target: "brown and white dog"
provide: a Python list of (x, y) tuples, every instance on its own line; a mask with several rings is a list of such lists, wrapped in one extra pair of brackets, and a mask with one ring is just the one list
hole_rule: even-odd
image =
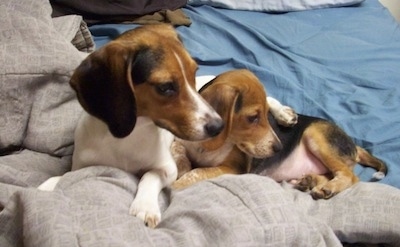
[[(355, 145), (351, 138), (337, 126), (323, 119), (301, 115), (296, 115), (290, 108), (283, 106), (276, 100), (266, 96), (264, 88), (254, 74), (247, 70), (236, 70), (221, 74), (205, 86), (200, 93), (216, 110), (225, 121), (225, 129), (218, 135), (212, 139), (200, 142), (179, 141), (174, 143), (173, 151), (182, 175), (172, 186), (177, 189), (186, 187), (196, 182), (224, 174), (240, 174), (250, 172), (268, 176), (278, 181), (294, 181), (298, 189), (311, 191), (311, 195), (315, 198), (329, 198), (356, 183), (358, 179), (352, 171), (352, 167), (358, 162), (375, 168), (379, 171), (375, 175), (376, 180), (382, 178), (386, 172), (386, 167), (383, 162), (370, 155), (367, 151)], [(196, 167), (185, 174), (188, 166)]]
[[(223, 128), (223, 121), (213, 108), (195, 90), (195, 73), (198, 65), (190, 56), (179, 39), (177, 34), (171, 26), (162, 24), (145, 26), (126, 32), (116, 39), (88, 56), (75, 71), (70, 82), (77, 95), (79, 101), (86, 111), (78, 123), (75, 134), (75, 149), (73, 155), (72, 170), (93, 166), (111, 166), (141, 176), (136, 195), (130, 207), (129, 213), (139, 217), (150, 227), (154, 227), (159, 223), (161, 216), (158, 201), (158, 196), (161, 189), (171, 184), (177, 177), (176, 164), (170, 152), (170, 146), (175, 135), (180, 138), (192, 141), (203, 140), (217, 135)], [(43, 190), (53, 190), (60, 177), (50, 179), (39, 187)]]

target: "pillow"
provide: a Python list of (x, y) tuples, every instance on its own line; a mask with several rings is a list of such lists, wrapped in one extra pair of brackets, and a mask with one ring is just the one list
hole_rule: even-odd
[[(72, 154), (73, 134), (76, 123), (81, 111), (74, 92), (69, 85), (69, 79), (73, 71), (79, 64), (84, 57), (63, 34), (71, 34), (67, 31), (59, 32), (55, 27), (51, 14), (52, 10), (48, 0), (29, 0), (23, 1), (8, 0), (0, 2), (0, 59), (2, 66), (0, 66), (0, 124), (1, 128), (0, 143), (0, 154), (4, 154), (4, 150), (9, 150), (11, 146), (20, 149), (27, 148), (31, 150), (60, 156)], [(78, 27), (80, 22), (74, 19), (72, 23), (77, 23)]]
[(280, 12), (297, 11), (313, 9), (322, 8), (335, 7), (348, 6), (358, 4), (365, 0), (322, 0), (318, 1), (312, 0), (298, 0), (294, 1), (290, 0), (244, 0), (246, 1), (238, 0), (188, 0), (188, 4), (193, 5), (210, 5), (216, 7), (231, 9), (244, 10), (256, 11), (275, 12)]

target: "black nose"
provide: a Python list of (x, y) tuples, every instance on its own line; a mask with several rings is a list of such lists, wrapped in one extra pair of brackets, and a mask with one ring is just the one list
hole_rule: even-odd
[(221, 132), (224, 127), (224, 124), (222, 120), (213, 120), (206, 124), (204, 128), (205, 128), (206, 133), (211, 137), (213, 137), (217, 135)]
[(280, 152), (283, 148), (282, 144), (280, 143), (282, 142), (278, 142), (272, 145), (274, 146), (272, 147), (274, 152), (276, 153)]

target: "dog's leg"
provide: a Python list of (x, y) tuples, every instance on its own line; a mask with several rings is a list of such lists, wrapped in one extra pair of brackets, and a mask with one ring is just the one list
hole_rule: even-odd
[(136, 195), (130, 207), (129, 213), (143, 220), (147, 226), (154, 228), (161, 220), (161, 214), (160, 209), (158, 203), (158, 197), (160, 192), (163, 187), (162, 179), (161, 178), (162, 174), (159, 174), (159, 171), (153, 171), (148, 172), (143, 175), (139, 183)]
[(185, 146), (178, 140), (174, 140), (172, 144), (171, 145), (171, 153), (177, 165), (178, 173), (178, 179), (184, 174), (188, 172), (192, 169), (190, 160), (188, 159)]
[[(315, 188), (315, 190), (319, 191), (331, 180), (326, 175), (310, 174), (309, 174), (298, 180), (296, 180), (294, 184), (296, 189), (306, 192), (306, 191), (310, 191)], [(322, 194), (320, 193), (315, 193), (315, 195), (311, 193), (313, 197), (316, 196), (315, 199), (319, 199), (318, 196)]]
[(136, 195), (130, 207), (129, 213), (143, 220), (148, 227), (154, 228), (160, 222), (161, 218), (161, 213), (158, 201), (159, 194), (162, 189), (167, 186), (171, 184), (176, 179), (177, 175), (177, 170), (176, 165), (172, 158), (170, 153), (166, 152), (163, 157), (161, 156), (164, 161), (164, 166), (156, 168), (147, 172), (141, 177), (138, 187)]
[(192, 170), (187, 173), (186, 173), (179, 179), (172, 184), (172, 188), (175, 189), (183, 189), (188, 187), (196, 183), (204, 180), (213, 178), (226, 174), (238, 174), (237, 170), (233, 168), (228, 166), (220, 165), (221, 166), (213, 167), (197, 168)]
[[(355, 146), (354, 151), (348, 150), (348, 154), (339, 153), (338, 147), (332, 146), (328, 139), (327, 135), (332, 135), (333, 132), (337, 136), (341, 135), (341, 132), (336, 132), (329, 123), (316, 123), (307, 128), (303, 135), (302, 140), (308, 151), (318, 159), (328, 170), (331, 173), (332, 179), (328, 180), (322, 176), (314, 175), (306, 175), (304, 179), (300, 183), (310, 180), (309, 184), (313, 198), (318, 199), (322, 198), (327, 199), (348, 188), (357, 182), (358, 178), (355, 176), (350, 167), (351, 166), (356, 163), (355, 158)], [(342, 136), (341, 141), (345, 142), (345, 136)], [(351, 149), (351, 144), (347, 147)]]
[(328, 199), (342, 191), (350, 187), (357, 182), (358, 182), (358, 178), (351, 173), (353, 172), (349, 169), (343, 169), (343, 168), (339, 171), (335, 171), (333, 179), (329, 180), (323, 175), (315, 175), (311, 178), (316, 182), (316, 186), (311, 189), (311, 194), (314, 199)]
[(267, 102), (270, 108), (271, 113), (277, 121), (279, 125), (285, 126), (288, 127), (294, 126), (297, 122), (298, 117), (295, 111), (291, 107), (282, 105), (279, 101), (274, 98), (270, 97), (267, 97)]

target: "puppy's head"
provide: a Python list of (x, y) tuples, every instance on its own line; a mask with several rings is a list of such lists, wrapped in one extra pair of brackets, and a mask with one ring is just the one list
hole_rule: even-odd
[(106, 123), (114, 136), (120, 138), (125, 137), (131, 133), (135, 125), (137, 116), (145, 116), (150, 118), (158, 125), (170, 131), (180, 138), (190, 140), (202, 140), (216, 135), (223, 129), (223, 120), (195, 90), (195, 73), (197, 69), (197, 65), (184, 48), (173, 28), (168, 25), (161, 24), (144, 26), (127, 32), (108, 44), (88, 56), (75, 71), (71, 79), (70, 83), (77, 93), (78, 99), (85, 110)]
[(222, 74), (218, 76), (201, 90), (201, 94), (217, 111), (223, 118), (226, 126), (222, 132), (216, 137), (206, 143), (207, 147), (215, 148), (220, 146), (226, 141), (232, 142), (242, 151), (251, 156), (257, 158), (263, 158), (272, 156), (281, 149), (281, 144), (275, 133), (269, 123), (267, 117), (269, 109), (266, 100), (266, 94), (263, 86), (254, 74), (247, 70), (234, 70)]

